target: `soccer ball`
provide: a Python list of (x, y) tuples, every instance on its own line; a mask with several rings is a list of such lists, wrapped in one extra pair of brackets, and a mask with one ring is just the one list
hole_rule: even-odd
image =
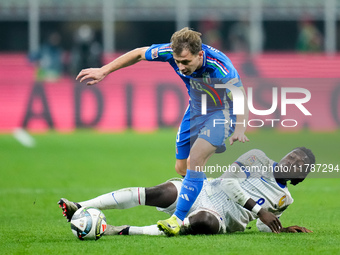
[(96, 208), (90, 207), (86, 208), (81, 208), (76, 211), (72, 217), (71, 222), (71, 229), (74, 235), (81, 240), (98, 240), (103, 234), (107, 226), (106, 218), (102, 211)]

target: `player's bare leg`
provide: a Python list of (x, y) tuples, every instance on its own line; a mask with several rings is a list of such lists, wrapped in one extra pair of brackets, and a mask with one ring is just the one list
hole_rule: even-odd
[(188, 166), (190, 170), (199, 171), (200, 167), (205, 166), (205, 165), (210, 157), (215, 153), (216, 149), (217, 148), (207, 141), (201, 138), (198, 138), (193, 145), (191, 149), (189, 159), (190, 157), (190, 165), (188, 165)]
[(190, 164), (186, 163), (190, 160), (188, 159), (176, 159), (175, 169), (178, 174), (184, 177), (186, 174), (186, 170), (189, 168), (186, 166)]
[(158, 207), (162, 208), (166, 208), (173, 204), (176, 200), (178, 194), (176, 186), (171, 182), (169, 181), (150, 188), (146, 188), (145, 193), (146, 191), (146, 196), (145, 205)]
[[(145, 189), (145, 205), (158, 207), (162, 208), (166, 208), (170, 206), (176, 202), (177, 196), (177, 189), (175, 185), (171, 182), (167, 182), (162, 184), (152, 187)], [(107, 225), (107, 229), (105, 231), (104, 235), (164, 235), (164, 233), (158, 229), (157, 225), (146, 226), (142, 227), (131, 226), (125, 225), (121, 226), (117, 226)]]

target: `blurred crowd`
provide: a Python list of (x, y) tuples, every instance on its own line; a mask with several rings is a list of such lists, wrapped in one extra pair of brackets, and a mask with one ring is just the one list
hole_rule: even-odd
[(102, 66), (102, 46), (95, 38), (95, 31), (88, 25), (84, 24), (79, 27), (74, 36), (71, 50), (67, 52), (62, 45), (61, 40), (61, 35), (56, 31), (49, 33), (46, 39), (44, 39), (38, 52), (34, 52), (30, 54), (30, 60), (36, 64), (37, 70), (37, 80), (53, 81), (58, 79), (61, 75), (66, 74), (75, 77), (81, 69), (92, 67), (98, 67)]
[[(61, 34), (57, 31), (53, 31), (47, 34), (46, 38), (43, 38), (39, 51), (30, 53), (30, 60), (36, 64), (37, 70), (37, 80), (56, 80), (62, 75), (76, 76), (81, 69), (85, 68), (102, 66), (103, 62), (103, 52), (102, 45), (95, 34), (96, 32), (90, 25), (82, 24), (77, 29), (72, 38), (72, 47), (67, 51), (63, 45), (62, 40), (71, 40), (68, 38), (62, 38)], [(248, 19), (245, 17), (232, 23), (227, 30), (227, 35), (221, 21), (210, 19), (200, 21), (194, 29), (202, 32), (202, 39), (204, 43), (214, 47), (223, 51), (249, 53), (250, 49), (251, 27)], [(319, 52), (323, 50), (323, 36), (313, 21), (308, 19), (302, 19), (297, 26), (297, 37), (295, 46), (295, 50), (301, 52)], [(260, 48), (263, 48), (266, 40), (263, 26), (260, 38)], [(293, 36), (289, 34), (282, 34), (282, 37)], [(253, 71), (249, 69), (250, 74)]]

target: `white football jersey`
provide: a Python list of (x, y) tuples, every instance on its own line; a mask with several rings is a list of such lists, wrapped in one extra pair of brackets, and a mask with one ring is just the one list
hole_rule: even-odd
[[(256, 219), (257, 215), (243, 207), (245, 201), (251, 198), (258, 203), (262, 207), (280, 217), (281, 213), (294, 201), (286, 186), (276, 182), (272, 172), (277, 163), (270, 159), (260, 150), (254, 149), (240, 156), (233, 164), (229, 172), (222, 175), (222, 177), (209, 181), (205, 181), (201, 192), (190, 211), (191, 212), (201, 208), (206, 208), (217, 212), (221, 217), (221, 219), (225, 226), (227, 232), (244, 231), (249, 222)], [(258, 219), (257, 226), (260, 231), (272, 232), (267, 226)]]

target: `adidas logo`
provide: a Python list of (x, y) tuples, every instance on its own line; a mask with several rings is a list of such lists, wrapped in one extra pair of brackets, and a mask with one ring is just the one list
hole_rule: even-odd
[(189, 201), (188, 195), (186, 194), (180, 194), (180, 197), (185, 200), (188, 201)]
[(206, 129), (208, 130), (204, 130), (203, 132), (200, 133), (207, 136), (210, 137), (210, 129)]

